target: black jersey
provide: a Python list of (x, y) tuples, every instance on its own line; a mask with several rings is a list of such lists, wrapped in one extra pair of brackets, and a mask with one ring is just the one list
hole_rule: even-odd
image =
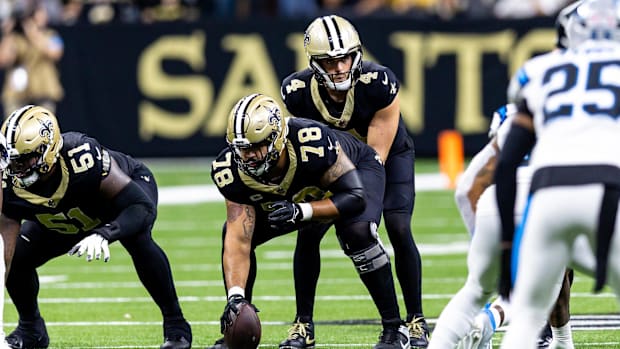
[(19, 188), (12, 185), (10, 177), (4, 176), (3, 181), (3, 214), (18, 221), (24, 219), (34, 221), (46, 228), (65, 234), (76, 234), (91, 230), (98, 226), (115, 218), (117, 214), (109, 201), (100, 196), (99, 191), (101, 181), (108, 175), (112, 157), (116, 160), (121, 170), (129, 175), (136, 169), (143, 166), (140, 162), (122, 153), (108, 150), (102, 147), (97, 140), (81, 133), (74, 132), (62, 133), (63, 143), (56, 165), (56, 170), (46, 182), (37, 181), (28, 188)]
[(234, 160), (231, 150), (227, 148), (223, 150), (212, 164), (211, 175), (221, 194), (227, 199), (234, 202), (254, 206), (257, 210), (257, 215), (264, 217), (265, 213), (270, 211), (270, 206), (273, 202), (281, 200), (289, 200), (295, 202), (308, 202), (324, 198), (328, 189), (320, 183), (320, 179), (335, 162), (339, 151), (344, 151), (356, 166), (361, 160), (375, 159), (376, 153), (368, 146), (348, 133), (333, 130), (320, 123), (310, 120), (299, 118), (289, 118), (287, 122), (288, 134), (284, 152), (288, 152), (290, 162), (289, 167), (279, 184), (266, 183), (241, 171)]
[[(320, 85), (315, 78), (311, 69), (295, 72), (284, 79), (281, 88), (281, 93), (287, 108), (294, 116), (312, 119), (328, 124), (332, 128), (349, 131), (365, 142), (370, 122), (377, 111), (386, 107), (392, 103), (399, 91), (399, 83), (394, 73), (388, 68), (375, 63), (364, 61), (362, 65), (362, 73), (354, 87), (348, 91), (345, 103), (336, 103), (328, 95), (325, 87)], [(390, 154), (413, 148), (412, 144), (401, 116), (397, 132), (390, 150)]]

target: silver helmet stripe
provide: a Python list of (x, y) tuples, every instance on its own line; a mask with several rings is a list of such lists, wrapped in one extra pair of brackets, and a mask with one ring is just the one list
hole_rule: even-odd
[(334, 16), (323, 16), (322, 19), (323, 25), (328, 35), (328, 40), (330, 44), (331, 51), (343, 49), (344, 45), (340, 34), (340, 30), (337, 24)]
[(15, 144), (15, 131), (19, 122), (26, 111), (35, 106), (32, 105), (27, 105), (15, 111), (10, 115), (7, 126), (6, 133), (6, 139), (7, 145)]
[(255, 98), (259, 96), (259, 94), (253, 94), (248, 96), (243, 99), (234, 113), (235, 117), (234, 125), (235, 133), (235, 138), (246, 138), (244, 134), (244, 115), (246, 115), (248, 106)]

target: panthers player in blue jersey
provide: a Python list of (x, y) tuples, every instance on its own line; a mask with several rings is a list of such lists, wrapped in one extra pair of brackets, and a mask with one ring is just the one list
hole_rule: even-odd
[(84, 134), (75, 132), (61, 133), (56, 117), (43, 107), (28, 105), (12, 113), (2, 126), (2, 134), (6, 139), (10, 163), (3, 181), (4, 202), (0, 219), (0, 232), (5, 242), (8, 271), (6, 286), (19, 315), (18, 327), (5, 338), (12, 349), (48, 348), (49, 340), (44, 320), (40, 313), (37, 300), (40, 285), (36, 269), (51, 259), (66, 254), (86, 255), (86, 260), (101, 259), (107, 262), (110, 257), (108, 244), (119, 241), (131, 256), (140, 279), (160, 309), (163, 317), (164, 342), (160, 349), (187, 349), (191, 347), (192, 336), (190, 326), (182, 314), (167, 257), (150, 235), (156, 217), (157, 187), (154, 176), (146, 166), (127, 155), (105, 148), (96, 140)]
[[(376, 227), (380, 218), (385, 176), (383, 168), (372, 149), (348, 133), (332, 130), (320, 123), (302, 118), (283, 118), (277, 102), (266, 95), (252, 94), (241, 99), (234, 107), (229, 117), (226, 138), (229, 147), (221, 152), (212, 164), (212, 179), (226, 200), (227, 217), (223, 232), (222, 267), (228, 302), (221, 320), (223, 333), (240, 303), (251, 303), (253, 286), (256, 276), (256, 247), (274, 238), (316, 221), (333, 223), (343, 250), (351, 259), (380, 313), (383, 330), (374, 349), (396, 349), (409, 348), (408, 331), (400, 317), (389, 257), (377, 237)], [(220, 339), (211, 348), (226, 348), (226, 344)], [(314, 337), (307, 339), (314, 345)]]
[[(414, 166), (414, 146), (400, 115), (399, 98), (399, 81), (389, 68), (362, 59), (362, 48), (359, 36), (353, 25), (342, 17), (333, 15), (316, 18), (305, 31), (304, 46), (309, 62), (309, 68), (292, 74), (283, 80), (281, 94), (288, 110), (295, 116), (317, 120), (335, 129), (349, 131), (375, 149), (385, 166), (386, 176), (383, 216), (389, 239), (394, 249), (396, 273), (402, 290), (407, 312), (406, 322), (409, 329), (411, 346), (415, 348), (426, 348), (428, 344), (428, 327), (423, 315), (421, 289), (421, 258), (411, 232), (411, 221), (415, 197)], [(313, 322), (314, 298), (320, 270), (319, 244), (326, 231), (313, 227), (299, 231), (294, 260), (294, 270), (296, 287), (297, 313), (288, 338), (282, 342), (279, 349), (309, 348), (300, 334), (308, 331)]]

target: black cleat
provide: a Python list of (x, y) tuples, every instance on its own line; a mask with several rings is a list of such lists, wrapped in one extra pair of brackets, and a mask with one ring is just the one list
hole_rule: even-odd
[(410, 343), (411, 349), (424, 349), (428, 347), (429, 343), (429, 331), (428, 326), (423, 316), (416, 316), (414, 315), (411, 320), (406, 323), (409, 333)]
[(539, 335), (537, 342), (537, 348), (540, 349), (544, 349), (549, 348), (553, 339), (553, 338), (550, 325), (547, 323), (544, 328)]
[(372, 348), (376, 349), (409, 349), (410, 345), (409, 332), (407, 327), (403, 326), (397, 327), (384, 327), (384, 328), (379, 338), (379, 342)]
[(288, 337), (283, 341), (279, 344), (279, 349), (309, 349), (315, 347), (314, 330), (314, 326), (313, 322), (301, 322), (298, 317), (295, 321), (292, 326), (288, 331)]
[(46, 349), (49, 345), (49, 336), (48, 336), (43, 318), (40, 317), (33, 321), (25, 321), (19, 320), (17, 328), (6, 337), (6, 341), (11, 349)]
[(160, 347), (160, 349), (190, 349), (192, 341), (192, 335), (191, 328), (189, 324), (186, 320), (181, 317), (180, 319), (170, 320), (164, 320), (164, 343)]
[(181, 337), (170, 338), (166, 337), (164, 342), (160, 347), (160, 349), (190, 349), (191, 347), (191, 342), (188, 341), (185, 337), (181, 336)]
[(221, 339), (216, 340), (214, 344), (211, 346), (206, 347), (205, 349), (228, 349), (228, 348), (224, 342), (224, 338), (219, 338)]

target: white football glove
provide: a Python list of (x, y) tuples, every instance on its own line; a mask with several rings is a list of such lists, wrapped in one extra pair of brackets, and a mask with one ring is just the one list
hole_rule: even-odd
[(88, 236), (83, 239), (71, 249), (68, 253), (71, 256), (77, 253), (77, 257), (81, 257), (86, 252), (86, 260), (89, 262), (93, 260), (93, 257), (98, 260), (101, 259), (102, 252), (104, 262), (108, 262), (110, 258), (110, 252), (108, 244), (108, 240), (101, 235), (96, 233), (95, 233)]

